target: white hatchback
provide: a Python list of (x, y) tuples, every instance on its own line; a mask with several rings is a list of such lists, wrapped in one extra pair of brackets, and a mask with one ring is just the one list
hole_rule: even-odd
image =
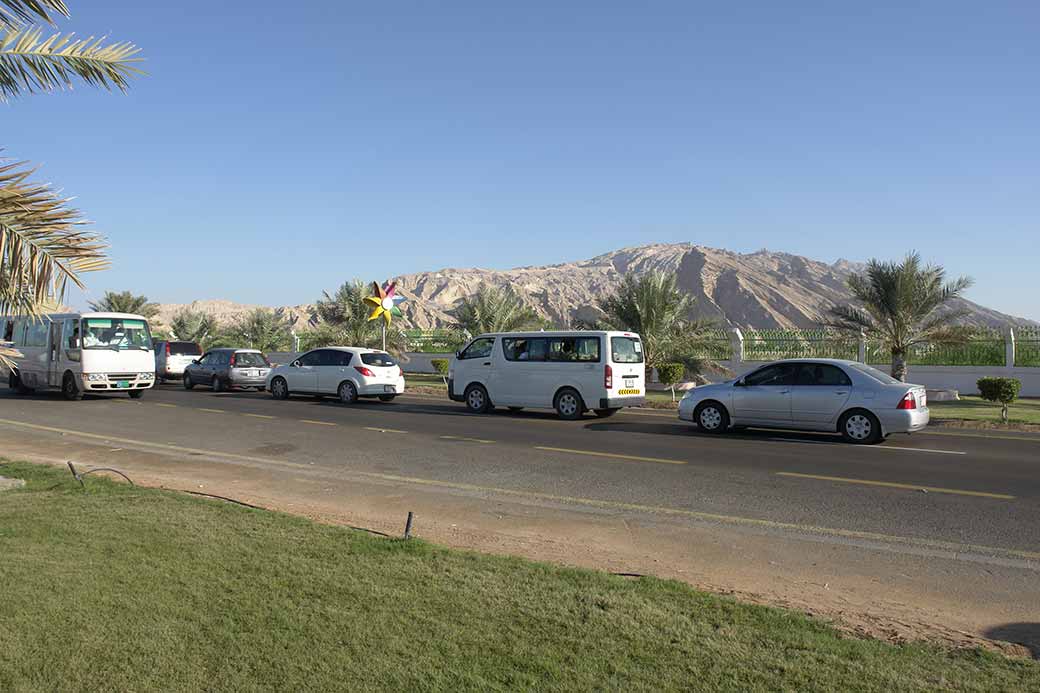
[(266, 387), (275, 399), (286, 399), (293, 394), (326, 395), (337, 395), (343, 403), (353, 404), (360, 398), (376, 398), (387, 403), (404, 392), (405, 384), (402, 370), (393, 357), (385, 351), (353, 347), (325, 347), (308, 351), (289, 364), (273, 368), (267, 376)]

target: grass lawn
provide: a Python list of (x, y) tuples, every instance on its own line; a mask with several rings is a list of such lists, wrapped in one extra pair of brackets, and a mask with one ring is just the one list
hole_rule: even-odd
[(176, 493), (127, 486), (92, 476), (82, 491), (65, 469), (3, 462), (0, 475), (27, 479), (27, 487), (0, 495), (0, 691), (193, 690), (495, 690), (890, 691), (918, 690), (995, 691), (1040, 690), (1040, 664), (979, 651), (949, 651), (922, 645), (899, 646), (847, 637), (795, 613), (742, 604), (661, 579), (627, 579), (600, 573), (445, 549), (415, 540), (406, 542)]
[[(1000, 422), (1000, 405), (983, 400), (976, 396), (962, 396), (961, 400), (952, 402), (929, 402), (929, 408), (933, 419), (955, 419)], [(1009, 411), (1010, 422), (1023, 423), (1040, 424), (1040, 399), (1033, 398), (1019, 400), (1010, 406)]]

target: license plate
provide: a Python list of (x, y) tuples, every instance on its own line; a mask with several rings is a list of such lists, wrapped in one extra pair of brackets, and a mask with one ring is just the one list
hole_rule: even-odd
[(634, 378), (624, 378), (624, 386), (626, 389), (630, 389), (634, 388), (636, 383)]
[(395, 386), (391, 385), (385, 385), (384, 388), (384, 392), (391, 393), (397, 392)]
[(120, 388), (129, 388), (130, 386), (130, 382), (126, 380), (120, 380), (122, 381), (117, 381), (117, 387)]

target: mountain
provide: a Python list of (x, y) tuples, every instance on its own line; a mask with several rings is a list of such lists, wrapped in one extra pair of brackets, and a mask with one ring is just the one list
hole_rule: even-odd
[[(680, 287), (692, 294), (698, 314), (735, 327), (776, 328), (815, 328), (830, 306), (850, 300), (845, 279), (862, 266), (842, 260), (832, 264), (782, 252), (759, 251), (747, 254), (689, 244), (657, 244), (621, 249), (586, 260), (555, 265), (524, 267), (509, 270), (449, 269), (405, 275), (397, 278), (399, 290), (408, 299), (401, 307), (410, 326), (421, 328), (447, 327), (452, 322), (451, 313), (465, 296), (472, 294), (483, 283), (499, 287), (511, 286), (533, 310), (556, 325), (567, 326), (579, 320), (591, 321), (600, 316), (596, 301), (613, 292), (624, 274), (658, 270), (677, 274)], [(956, 305), (970, 310), (969, 322), (983, 327), (1034, 323), (959, 299)], [(221, 321), (227, 321), (255, 307), (224, 301), (197, 301), (189, 306), (213, 314)], [(287, 312), (295, 315), (297, 328), (304, 329), (312, 307), (303, 305), (287, 307)], [(174, 313), (186, 306), (168, 304), (160, 306), (160, 323), (167, 323)]]

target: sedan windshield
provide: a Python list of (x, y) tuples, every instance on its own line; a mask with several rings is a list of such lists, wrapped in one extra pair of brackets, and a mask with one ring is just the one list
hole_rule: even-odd
[(152, 343), (147, 324), (144, 320), (113, 318), (88, 318), (82, 320), (83, 348), (90, 349), (132, 350), (136, 349), (148, 351), (152, 349)]

